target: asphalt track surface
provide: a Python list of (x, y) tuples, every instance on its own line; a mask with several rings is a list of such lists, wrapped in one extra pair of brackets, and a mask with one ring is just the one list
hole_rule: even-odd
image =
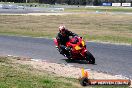
[(55, 12), (59, 13), (57, 12), (63, 12), (64, 10), (64, 8), (47, 8), (33, 7), (27, 7), (23, 9), (4, 9), (0, 8), (0, 14), (22, 14), (35, 13), (57, 13)]
[(96, 59), (96, 65), (88, 64), (84, 61), (73, 61), (71, 62), (67, 61), (67, 59), (61, 55), (59, 53), (56, 49), (53, 42), (53, 39), (39, 38), (26, 37), (10, 36), (6, 36), (0, 35), (0, 55), (9, 55), (26, 57), (30, 57), (34, 59), (39, 59), (57, 63), (66, 64), (72, 65), (78, 67), (83, 67), (86, 69), (91, 69), (97, 71), (109, 73), (115, 75), (122, 75), (132, 79), (132, 46), (120, 45), (111, 44), (107, 44), (91, 42), (87, 42), (86, 44), (89, 51), (93, 54)]
[[(19, 14), (17, 15), (23, 14), (38, 13), (42, 13), (43, 16), (43, 14), (46, 15), (43, 13), (54, 13), (69, 14), (106, 14), (106, 12), (94, 11), (96, 12), (72, 12), (74, 13), (70, 12), (65, 12), (61, 9), (63, 8), (58, 7), (60, 8), (46, 8), (32, 7), (28, 7), (25, 9), (1, 9), (0, 7), (0, 14)], [(107, 14), (117, 14), (118, 15), (123, 14), (132, 15), (132, 13), (130, 12), (107, 12)]]

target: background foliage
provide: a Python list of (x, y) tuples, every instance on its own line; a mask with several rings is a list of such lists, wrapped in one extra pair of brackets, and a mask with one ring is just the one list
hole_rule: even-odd
[(101, 5), (102, 2), (121, 2), (119, 3), (127, 2), (132, 3), (132, 0), (0, 0), (2, 2), (9, 2), (22, 3), (28, 2), (29, 3), (39, 3), (52, 4), (62, 4), (75, 5)]

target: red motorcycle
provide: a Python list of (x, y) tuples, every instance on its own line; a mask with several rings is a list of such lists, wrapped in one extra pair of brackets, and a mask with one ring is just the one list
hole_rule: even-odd
[[(86, 49), (86, 45), (85, 42), (82, 37), (75, 36), (75, 37), (70, 38), (68, 42), (66, 44), (67, 47), (71, 49), (70, 50), (68, 53), (70, 53), (71, 55), (71, 59), (74, 60), (85, 60), (89, 62), (87, 63), (94, 64), (95, 64), (95, 59), (91, 53)], [(57, 40), (55, 39), (54, 38), (54, 42), (56, 46), (56, 47), (58, 50), (59, 52), (59, 48), (57, 47), (59, 47), (58, 44)], [(64, 56), (67, 56), (65, 55), (67, 52), (65, 52)]]

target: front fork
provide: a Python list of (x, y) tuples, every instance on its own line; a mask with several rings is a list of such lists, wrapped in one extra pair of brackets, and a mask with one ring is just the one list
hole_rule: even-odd
[(87, 48), (83, 49), (80, 53), (82, 56), (82, 57), (86, 58), (87, 49), (85, 49)]

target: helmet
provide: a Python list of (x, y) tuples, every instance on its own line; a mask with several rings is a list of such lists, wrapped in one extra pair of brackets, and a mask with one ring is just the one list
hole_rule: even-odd
[(65, 25), (64, 27), (63, 25), (59, 27), (59, 31), (62, 32), (60, 31), (65, 31)]
[(65, 30), (66, 32), (65, 25), (64, 27), (63, 25), (59, 27), (59, 30), (62, 35), (65, 35)]

